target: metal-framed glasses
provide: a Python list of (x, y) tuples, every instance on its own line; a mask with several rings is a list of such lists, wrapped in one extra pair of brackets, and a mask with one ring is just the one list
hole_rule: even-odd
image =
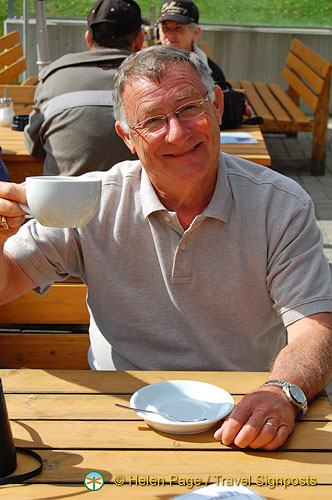
[(208, 101), (209, 97), (207, 92), (204, 99), (196, 100), (186, 103), (177, 108), (166, 115), (159, 115), (147, 118), (134, 125), (127, 121), (128, 126), (133, 130), (139, 130), (151, 133), (155, 133), (160, 132), (165, 128), (169, 120), (169, 116), (173, 113), (180, 122), (184, 122), (194, 120), (200, 116), (206, 111), (205, 106)]

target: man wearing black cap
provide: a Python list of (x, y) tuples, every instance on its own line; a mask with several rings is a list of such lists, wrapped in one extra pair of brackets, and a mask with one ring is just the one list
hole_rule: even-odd
[(168, 45), (184, 49), (195, 52), (203, 61), (209, 69), (214, 82), (219, 85), (222, 89), (227, 88), (224, 74), (220, 67), (208, 57), (204, 51), (195, 43), (198, 39), (202, 29), (198, 26), (199, 20), (199, 12), (195, 4), (189, 0), (166, 0), (161, 4), (159, 19), (158, 18), (160, 42), (164, 45)]
[(147, 22), (142, 19), (140, 7), (134, 0), (99, 0), (88, 13), (88, 29), (85, 34), (85, 40), (91, 50), (79, 53), (67, 54), (47, 66), (40, 74), (40, 81), (35, 96), (35, 105), (24, 133), (27, 148), (32, 156), (45, 158), (44, 165), (44, 175), (79, 175), (92, 170), (108, 170), (113, 164), (126, 159), (135, 159), (115, 131), (112, 110), (112, 94), (114, 75), (121, 62), (130, 54), (141, 49), (144, 41), (144, 32), (141, 26)]

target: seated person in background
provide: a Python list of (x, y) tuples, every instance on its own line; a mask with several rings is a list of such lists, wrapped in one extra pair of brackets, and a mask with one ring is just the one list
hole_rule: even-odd
[(209, 58), (203, 50), (195, 43), (198, 39), (202, 29), (198, 26), (199, 20), (199, 12), (195, 4), (189, 0), (167, 0), (162, 3), (158, 20), (159, 33), (159, 37), (162, 44), (184, 49), (195, 52), (207, 66), (215, 83), (219, 85), (222, 89), (228, 88), (225, 82), (225, 77), (223, 72), (219, 66)]
[(0, 145), (0, 181), (9, 181), (9, 175), (4, 163), (3, 162), (1, 158), (2, 149)]
[[(0, 303), (6, 303), (32, 289), (43, 295), (55, 280), (78, 275), (88, 286), (87, 302), (90, 314), (90, 366), (95, 369), (194, 370), (270, 371), (266, 379), (274, 385), (265, 385), (244, 397), (214, 436), (224, 443), (272, 450), (284, 443), (294, 427), (296, 415), (306, 412), (306, 403), (325, 387), (331, 373), (332, 345), (332, 298), (329, 266), (323, 254), (323, 239), (315, 220), (313, 201), (296, 182), (265, 167), (220, 152), (219, 127), (223, 110), (223, 92), (213, 81), (205, 65), (193, 52), (157, 45), (133, 54), (124, 60), (115, 78), (114, 109), (117, 130), (131, 151), (137, 153), (139, 160), (123, 162), (106, 172), (90, 172), (84, 176), (102, 179), (102, 197), (99, 212), (85, 227), (78, 229), (57, 229), (45, 227), (32, 220), (23, 225), (24, 213), (17, 202), (26, 203), (24, 185), (0, 183), (0, 247), (5, 249), (0, 259)], [(295, 401), (279, 386), (285, 383), (295, 384)]]
[(115, 132), (112, 110), (112, 91), (115, 72), (123, 60), (131, 53), (141, 49), (144, 41), (144, 32), (141, 28), (142, 22), (140, 7), (133, 0), (99, 0), (88, 13), (88, 29), (85, 34), (85, 40), (91, 50), (79, 53), (68, 54), (55, 61), (42, 70), (35, 96), (35, 104), (24, 132), (27, 149), (32, 156), (45, 158), (44, 167), (44, 175), (79, 175), (92, 170), (108, 170), (113, 164), (126, 159), (135, 159)]

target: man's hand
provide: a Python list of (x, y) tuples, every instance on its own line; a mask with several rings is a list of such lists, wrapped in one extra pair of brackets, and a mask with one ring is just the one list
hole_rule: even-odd
[(214, 437), (225, 445), (231, 445), (232, 443), (241, 448), (250, 447), (255, 449), (259, 448), (267, 450), (273, 450), (282, 445), (293, 430), (295, 425), (296, 410), (287, 399), (280, 388), (274, 387), (264, 387), (251, 394), (245, 396), (241, 401), (234, 409), (219, 429), (215, 432)]
[[(0, 182), (0, 243), (4, 243), (8, 238), (17, 232), (24, 220), (25, 213), (18, 204), (20, 202), (26, 205), (26, 194), (25, 187), (22, 185), (6, 182)], [(4, 217), (4, 220), (1, 218)]]

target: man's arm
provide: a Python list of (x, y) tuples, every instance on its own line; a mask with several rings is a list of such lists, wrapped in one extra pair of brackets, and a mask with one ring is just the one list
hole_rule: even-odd
[(44, 149), (41, 137), (40, 129), (41, 129), (43, 122), (43, 118), (41, 114), (38, 110), (34, 109), (30, 114), (29, 119), (29, 124), (25, 127), (24, 132), (25, 144), (27, 149), (30, 154), (35, 157), (42, 158), (46, 157), (46, 152)]
[[(298, 385), (304, 392), (308, 400), (314, 398), (328, 383), (332, 370), (332, 313), (319, 313), (301, 319), (288, 326), (289, 343), (277, 356), (270, 374), (268, 380), (280, 379)], [(274, 386), (263, 386), (256, 391), (244, 397), (220, 428), (215, 432), (215, 438), (222, 441), (226, 445), (234, 444), (240, 447), (263, 448), (267, 450), (272, 450), (282, 445), (294, 428), (297, 412), (295, 407), (289, 401), (281, 388)]]
[(0, 304), (6, 303), (20, 296), (29, 290), (33, 289), (36, 285), (25, 273), (12, 257), (4, 251), (4, 244), (7, 239), (16, 233), (24, 220), (25, 214), (23, 210), (19, 207), (18, 202), (26, 204), (25, 188), (21, 185), (4, 182), (0, 182), (0, 221), (3, 215), (6, 219), (9, 229), (4, 229), (0, 223)]

